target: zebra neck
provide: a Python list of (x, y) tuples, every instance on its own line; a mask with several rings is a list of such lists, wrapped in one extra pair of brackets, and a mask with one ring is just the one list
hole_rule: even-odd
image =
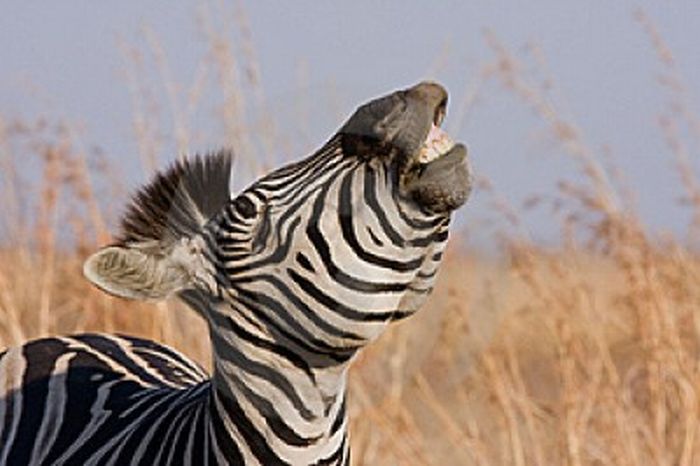
[[(345, 400), (347, 363), (313, 368), (283, 352), (268, 340), (242, 337), (220, 326), (212, 326), (211, 331), (214, 354), (214, 373), (212, 379), (211, 417), (217, 441), (246, 446), (252, 451), (239, 453), (244, 457), (252, 455), (262, 464), (311, 464), (321, 461), (321, 464), (334, 464), (347, 455)], [(329, 457), (334, 461), (324, 463)]]

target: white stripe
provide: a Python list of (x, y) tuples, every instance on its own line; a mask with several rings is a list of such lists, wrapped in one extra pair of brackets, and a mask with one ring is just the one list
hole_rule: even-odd
[[(9, 433), (5, 445), (0, 445), (0, 464), (6, 464), (8, 456), (14, 440), (19, 423), (21, 414), (22, 394), (21, 384), (24, 373), (26, 369), (26, 361), (22, 353), (22, 347), (16, 347), (8, 350), (1, 362), (0, 367), (0, 393), (2, 400), (1, 404), (3, 412), (7, 409), (5, 405), (8, 396), (12, 396), (13, 400), (12, 413), (12, 423), (9, 427)], [(1, 434), (0, 435), (4, 434), (4, 430)]]
[(38, 464), (48, 453), (56, 438), (64, 420), (64, 411), (67, 399), (67, 374), (70, 362), (77, 354), (73, 352), (69, 352), (63, 354), (56, 359), (54, 368), (49, 377), (48, 384), (48, 393), (45, 402), (45, 406), (40, 427), (34, 441), (34, 446), (29, 464)]

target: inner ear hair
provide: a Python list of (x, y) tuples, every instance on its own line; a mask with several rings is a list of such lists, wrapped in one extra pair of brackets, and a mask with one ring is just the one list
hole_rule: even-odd
[(162, 300), (189, 286), (191, 281), (191, 277), (186, 265), (173, 260), (169, 257), (159, 257), (146, 253), (140, 249), (121, 246), (109, 246), (90, 256), (83, 265), (83, 272), (87, 279), (103, 290), (113, 295), (129, 299), (150, 300)]

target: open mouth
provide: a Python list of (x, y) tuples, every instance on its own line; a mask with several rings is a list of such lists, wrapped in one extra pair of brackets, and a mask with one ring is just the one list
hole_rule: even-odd
[(426, 139), (420, 147), (416, 160), (420, 165), (426, 165), (431, 162), (446, 154), (455, 146), (455, 142), (451, 139), (449, 135), (437, 125), (433, 123)]
[(356, 156), (363, 160), (376, 156), (387, 156), (384, 160), (395, 162), (402, 198), (408, 198), (424, 211), (436, 214), (446, 214), (460, 206), (465, 202), (471, 190), (471, 176), (467, 161), (467, 151), (464, 145), (453, 141), (440, 127), (445, 117), (448, 98), (447, 90), (435, 82), (423, 82), (414, 86), (371, 101), (360, 107), (340, 129), (344, 154)]
[(470, 193), (472, 184), (471, 171), (468, 163), (466, 147), (460, 143), (455, 143), (449, 135), (439, 127), (440, 120), (437, 124), (433, 122), (426, 138), (414, 156), (411, 164), (413, 174), (405, 185), (412, 198), (425, 210), (435, 213), (448, 213), (465, 203)]

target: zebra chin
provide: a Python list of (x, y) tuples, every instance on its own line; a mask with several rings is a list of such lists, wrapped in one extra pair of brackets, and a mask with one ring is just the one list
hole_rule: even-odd
[[(430, 127), (429, 131), (422, 139), (422, 143), (418, 146), (407, 144), (402, 145), (408, 153), (403, 154), (400, 183), (403, 194), (408, 196), (423, 210), (432, 214), (448, 214), (460, 207), (467, 201), (472, 189), (472, 174), (465, 144), (455, 143), (447, 133), (440, 128), (446, 114), (447, 94), (441, 86), (433, 83), (422, 83), (409, 90), (409, 94), (418, 94), (417, 100), (427, 108), (422, 112), (413, 112), (413, 120), (421, 120), (419, 124), (413, 123), (421, 128)], [(428, 89), (437, 94), (438, 98), (427, 99)], [(424, 135), (424, 130), (414, 134)]]
[(420, 173), (417, 177), (407, 183), (406, 189), (410, 194), (416, 203), (426, 210), (438, 214), (448, 213), (460, 207), (467, 201), (472, 189), (472, 176), (468, 161), (466, 147), (462, 144), (456, 144), (448, 152), (429, 162), (422, 165)]

